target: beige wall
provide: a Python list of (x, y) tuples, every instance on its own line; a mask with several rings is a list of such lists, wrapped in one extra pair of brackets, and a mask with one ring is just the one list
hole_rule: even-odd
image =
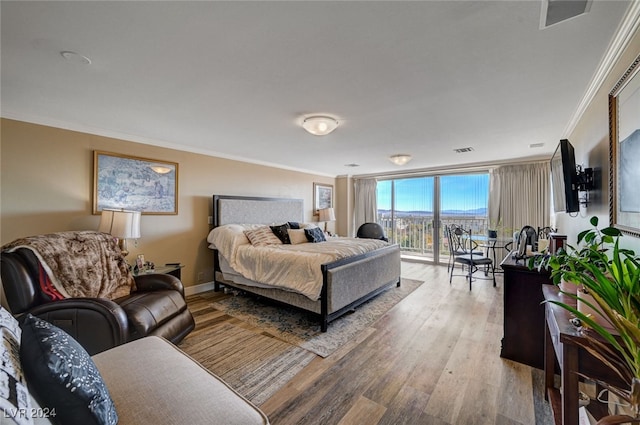
[[(1, 119), (0, 243), (4, 244), (22, 236), (69, 230), (97, 229), (100, 216), (92, 214), (93, 150), (99, 150), (179, 163), (179, 215), (142, 215), (141, 238), (137, 244), (130, 243), (129, 263), (139, 253), (157, 264), (180, 262), (186, 266), (183, 270), (183, 283), (188, 286), (212, 281), (213, 258), (205, 240), (210, 228), (207, 220), (211, 212), (212, 194), (298, 198), (304, 199), (306, 221), (315, 221), (312, 214), (313, 196), (313, 182), (335, 185), (334, 178), (297, 172), (147, 145), (11, 120)], [(336, 210), (340, 221), (340, 200), (336, 197)], [(333, 231), (334, 223), (328, 227)]]
[[(586, 209), (582, 208), (578, 217), (571, 217), (565, 213), (556, 214), (555, 220), (560, 232), (568, 235), (570, 243), (575, 245), (577, 234), (581, 231), (590, 227), (589, 220), (592, 216), (598, 216), (601, 225), (608, 225), (609, 221), (609, 118), (608, 95), (618, 81), (640, 52), (640, 32), (637, 32), (620, 59), (609, 74), (601, 89), (597, 93), (594, 100), (589, 106), (569, 138), (575, 149), (576, 163), (588, 167), (594, 168), (597, 190), (590, 193), (591, 202)], [(640, 239), (629, 236), (624, 236), (620, 243), (640, 253)]]

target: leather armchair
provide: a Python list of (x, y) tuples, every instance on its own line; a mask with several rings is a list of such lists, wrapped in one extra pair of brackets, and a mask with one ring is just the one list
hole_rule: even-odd
[(382, 240), (388, 242), (388, 238), (384, 234), (384, 230), (380, 224), (371, 222), (368, 222), (363, 224), (358, 228), (356, 236), (359, 238), (376, 239)]
[(72, 336), (92, 355), (133, 340), (149, 335), (161, 336), (174, 343), (181, 341), (195, 326), (194, 320), (186, 305), (183, 286), (180, 280), (173, 276), (162, 274), (149, 274), (134, 277), (137, 288), (130, 295), (112, 300), (97, 298), (70, 298), (54, 301), (47, 301), (41, 294), (39, 287), (39, 261), (31, 250), (20, 248), (13, 252), (1, 252), (0, 257), (0, 270), (6, 302), (13, 315), (19, 317), (27, 313), (40, 317), (61, 328)]

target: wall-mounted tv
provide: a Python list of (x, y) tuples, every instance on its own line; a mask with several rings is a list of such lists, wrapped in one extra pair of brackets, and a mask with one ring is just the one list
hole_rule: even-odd
[(555, 212), (566, 212), (570, 213), (579, 211), (579, 204), (575, 158), (574, 148), (567, 139), (561, 139), (551, 160), (551, 174), (553, 203)]

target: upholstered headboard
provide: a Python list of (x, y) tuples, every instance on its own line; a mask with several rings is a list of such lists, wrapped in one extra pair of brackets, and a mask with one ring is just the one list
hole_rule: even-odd
[(301, 222), (304, 218), (304, 208), (302, 199), (275, 198), (252, 197), (213, 195), (213, 226), (215, 227), (227, 224), (278, 224), (289, 221)]

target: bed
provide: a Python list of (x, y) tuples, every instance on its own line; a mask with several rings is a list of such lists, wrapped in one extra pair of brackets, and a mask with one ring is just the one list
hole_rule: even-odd
[[(282, 223), (303, 223), (304, 215), (303, 201), (298, 199), (250, 197), (213, 195), (213, 228), (207, 239), (214, 254), (214, 283), (216, 292), (223, 286), (233, 288), (263, 297), (310, 312), (318, 317), (321, 331), (326, 332), (329, 323), (394, 285), (400, 287), (400, 246), (380, 241), (350, 238), (327, 238), (326, 242), (315, 244), (310, 243), (293, 246), (280, 245), (277, 255), (283, 255), (280, 251), (296, 251), (298, 256), (306, 257), (307, 253), (300, 253), (297, 247), (303, 247), (303, 251), (313, 251), (325, 246), (329, 252), (339, 251), (337, 259), (319, 263), (308, 272), (290, 269), (290, 275), (313, 274), (320, 287), (300, 291), (294, 288), (279, 285), (285, 285), (286, 275), (271, 272), (279, 281), (269, 282), (247, 278), (234, 269), (236, 259), (229, 249), (241, 256), (242, 251), (252, 249), (232, 242), (226, 243), (219, 236), (227, 232), (240, 232), (244, 229), (257, 229), (266, 225), (278, 225)], [(353, 255), (345, 256), (342, 246), (350, 244), (347, 239), (352, 239), (357, 243), (345, 249)], [(263, 262), (259, 267), (271, 271)]]

